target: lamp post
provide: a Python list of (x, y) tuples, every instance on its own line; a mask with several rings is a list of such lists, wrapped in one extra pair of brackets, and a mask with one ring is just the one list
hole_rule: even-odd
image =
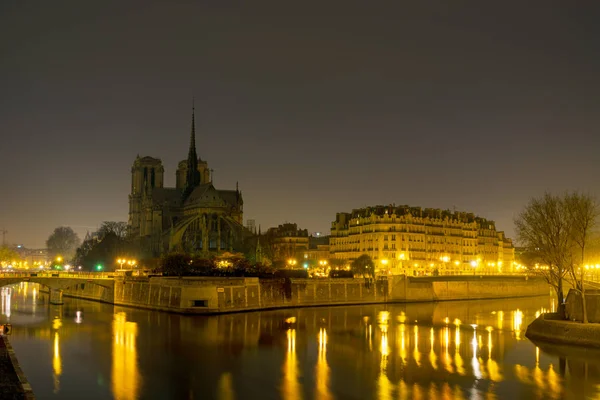
[(129, 260), (124, 258), (120, 258), (116, 260), (119, 265), (120, 265), (120, 269), (123, 269), (123, 265), (125, 264), (129, 266), (132, 270), (137, 264), (137, 261), (134, 259)]

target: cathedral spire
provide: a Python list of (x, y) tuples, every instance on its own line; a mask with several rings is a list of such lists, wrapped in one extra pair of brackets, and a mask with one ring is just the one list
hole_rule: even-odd
[(184, 197), (187, 197), (193, 190), (196, 187), (200, 184), (200, 174), (198, 170), (198, 159), (196, 151), (195, 130), (195, 111), (194, 100), (193, 98), (192, 107), (192, 121), (191, 126), (190, 145), (188, 153), (187, 164), (186, 182), (184, 192)]

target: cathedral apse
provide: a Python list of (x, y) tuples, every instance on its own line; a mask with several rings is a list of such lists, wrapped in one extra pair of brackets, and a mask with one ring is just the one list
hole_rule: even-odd
[(176, 187), (164, 187), (164, 168), (160, 158), (137, 156), (131, 169), (131, 192), (129, 196), (129, 225), (131, 234), (138, 242), (145, 256), (157, 256), (174, 251), (182, 251), (199, 254), (206, 257), (225, 252), (242, 252), (244, 239), (252, 234), (243, 225), (243, 195), (237, 186), (234, 190), (215, 189), (212, 180), (212, 170), (208, 168), (208, 163), (197, 155), (196, 148), (195, 113), (193, 108), (189, 149), (187, 159), (179, 162), (176, 174)]

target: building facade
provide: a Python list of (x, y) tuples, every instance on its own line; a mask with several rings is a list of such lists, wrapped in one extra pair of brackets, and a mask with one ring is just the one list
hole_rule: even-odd
[(277, 227), (269, 228), (266, 233), (264, 241), (269, 248), (270, 257), (274, 263), (285, 263), (286, 267), (297, 268), (301, 267), (301, 262), (303, 255), (309, 248), (309, 237), (307, 229), (299, 229), (296, 223), (285, 223)]
[(514, 264), (514, 248), (511, 241), (495, 228), (495, 223), (467, 212), (453, 212), (446, 210), (391, 205), (370, 207), (354, 210), (350, 213), (338, 213), (331, 226), (330, 249), (332, 258), (352, 261), (364, 253), (368, 255), (374, 260), (378, 273), (416, 275), (512, 272)]
[(244, 237), (249, 234), (243, 224), (243, 203), (242, 194), (237, 187), (233, 190), (219, 190), (213, 186), (210, 169), (207, 162), (198, 157), (196, 152), (195, 117), (193, 110), (191, 128), (190, 143), (187, 160), (179, 162), (176, 174), (176, 187), (164, 187), (164, 168), (160, 159), (151, 157), (136, 157), (131, 170), (131, 193), (129, 197), (129, 226), (131, 233), (139, 242), (145, 256), (156, 256), (172, 251), (182, 251), (204, 255), (215, 254), (226, 251), (233, 252), (242, 249)]

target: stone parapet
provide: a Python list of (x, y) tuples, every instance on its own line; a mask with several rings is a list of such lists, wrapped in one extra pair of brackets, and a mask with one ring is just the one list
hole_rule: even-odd
[(600, 324), (586, 324), (558, 319), (558, 314), (542, 314), (527, 327), (526, 337), (532, 340), (554, 343), (600, 348)]

